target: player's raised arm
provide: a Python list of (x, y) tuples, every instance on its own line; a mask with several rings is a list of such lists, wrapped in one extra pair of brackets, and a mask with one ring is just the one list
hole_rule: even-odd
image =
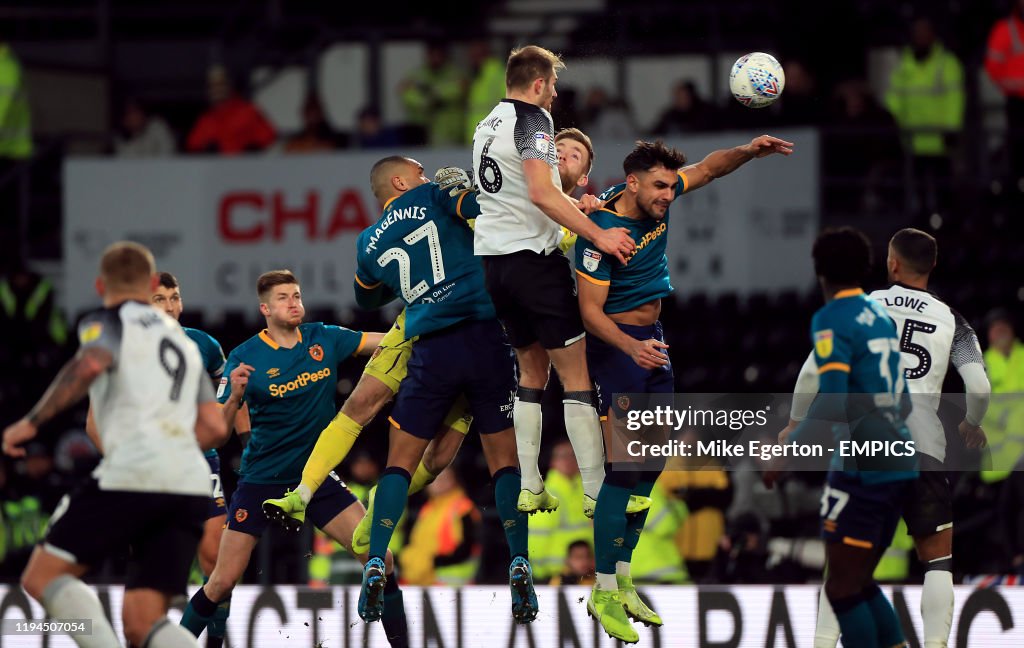
[(791, 155), (793, 151), (794, 144), (769, 135), (763, 135), (753, 139), (750, 143), (732, 148), (713, 151), (698, 163), (685, 167), (679, 172), (685, 177), (686, 186), (682, 189), (686, 192), (692, 191), (708, 184), (715, 179), (731, 173), (750, 160), (773, 154)]
[(636, 247), (626, 228), (601, 229), (576, 207), (575, 200), (566, 195), (552, 182), (550, 167), (542, 160), (530, 158), (522, 161), (530, 201), (554, 221), (571, 231), (593, 242), (602, 252), (610, 254), (622, 263), (626, 264), (626, 256)]
[(94, 317), (85, 319), (79, 327), (79, 336), (82, 346), (74, 357), (60, 371), (39, 401), (26, 416), (5, 429), (3, 436), (3, 451), (11, 457), (23, 457), (26, 451), (19, 446), (35, 437), (40, 426), (85, 397), (91, 384), (114, 364), (120, 343), (119, 326), (102, 311)]
[(195, 427), (196, 438), (200, 446), (204, 450), (220, 447), (228, 439), (229, 429), (217, 403), (211, 383), (203, 378), (200, 382), (197, 398), (197, 417)]

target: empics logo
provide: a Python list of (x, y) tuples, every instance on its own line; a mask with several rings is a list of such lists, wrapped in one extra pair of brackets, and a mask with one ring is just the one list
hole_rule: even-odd
[(269, 392), (272, 397), (282, 397), (289, 392), (305, 387), (311, 383), (315, 383), (330, 377), (332, 372), (330, 368), (325, 368), (316, 372), (304, 372), (291, 381), (280, 385), (272, 384), (269, 387)]

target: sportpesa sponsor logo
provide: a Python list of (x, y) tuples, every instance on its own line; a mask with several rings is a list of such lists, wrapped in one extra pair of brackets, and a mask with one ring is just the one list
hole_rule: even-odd
[(665, 233), (667, 229), (667, 223), (662, 222), (653, 230), (645, 234), (637, 244), (634, 253), (638, 252), (652, 242), (658, 237)]
[(282, 397), (287, 393), (328, 378), (332, 373), (330, 368), (325, 368), (316, 372), (304, 372), (300, 374), (293, 380), (279, 385), (270, 383), (269, 390), (270, 395), (274, 397)]

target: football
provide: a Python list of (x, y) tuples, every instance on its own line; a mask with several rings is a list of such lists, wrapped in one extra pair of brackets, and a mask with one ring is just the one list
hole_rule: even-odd
[(741, 57), (734, 63), (730, 75), (730, 88), (733, 95), (740, 103), (751, 108), (760, 108), (768, 106), (781, 96), (785, 82), (785, 75), (782, 67), (772, 55), (760, 52), (754, 52)]

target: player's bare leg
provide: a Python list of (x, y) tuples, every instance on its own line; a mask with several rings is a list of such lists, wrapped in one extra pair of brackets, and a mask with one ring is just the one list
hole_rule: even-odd
[(125, 591), (122, 609), (122, 616), (124, 627), (124, 633), (131, 646), (152, 646), (156, 648), (183, 648), (196, 646), (196, 638), (181, 626), (170, 621), (166, 615), (169, 605), (169, 597), (164, 593), (153, 589), (139, 588)]
[(932, 535), (913, 538), (919, 559), (925, 567), (924, 583), (921, 600), (921, 611), (924, 629), (924, 648), (944, 648), (947, 644), (951, 629), (954, 606), (954, 596), (952, 574), (952, 545), (953, 531), (950, 527)]
[(827, 545), (827, 557), (829, 571), (825, 584), (825, 592), (840, 624), (844, 645), (890, 647), (905, 646), (905, 641), (899, 621), (891, 605), (871, 577), (881, 555), (880, 550), (846, 543), (832, 542)]
[(521, 480), (522, 486), (518, 503), (519, 509), (532, 514), (539, 511), (551, 511), (557, 509), (558, 500), (545, 491), (543, 480), (539, 470), (539, 460), (542, 430), (542, 396), (549, 377), (550, 361), (547, 351), (537, 341), (528, 346), (515, 349), (519, 370), (519, 382), (513, 408), (513, 418), (517, 444), (518, 463), (522, 472)]
[(250, 534), (230, 529), (223, 530), (216, 564), (206, 583), (194, 594), (187, 607), (181, 621), (181, 625), (188, 629), (194, 636), (198, 636), (206, 628), (216, 612), (218, 605), (229, 598), (232, 591), (247, 567), (258, 538)]
[(481, 443), (494, 484), (496, 506), (500, 515), (512, 559), (509, 572), (513, 619), (518, 623), (530, 623), (536, 618), (539, 608), (533, 584), (532, 569), (528, 560), (528, 527), (527, 514), (517, 508), (517, 496), (522, 491), (518, 466), (517, 437), (515, 428), (508, 428), (497, 433), (481, 435)]
[(197, 552), (197, 556), (200, 568), (204, 576), (210, 576), (216, 564), (220, 544), (226, 518), (226, 514), (208, 518), (204, 524), (203, 533)]
[(119, 644), (116, 634), (107, 620), (101, 604), (93, 590), (79, 579), (87, 572), (87, 567), (70, 561), (53, 553), (40, 545), (35, 548), (21, 578), (21, 584), (27, 593), (42, 604), (50, 617), (69, 619), (93, 619), (92, 633), (88, 635), (74, 635), (75, 643), (84, 648), (102, 648)]

